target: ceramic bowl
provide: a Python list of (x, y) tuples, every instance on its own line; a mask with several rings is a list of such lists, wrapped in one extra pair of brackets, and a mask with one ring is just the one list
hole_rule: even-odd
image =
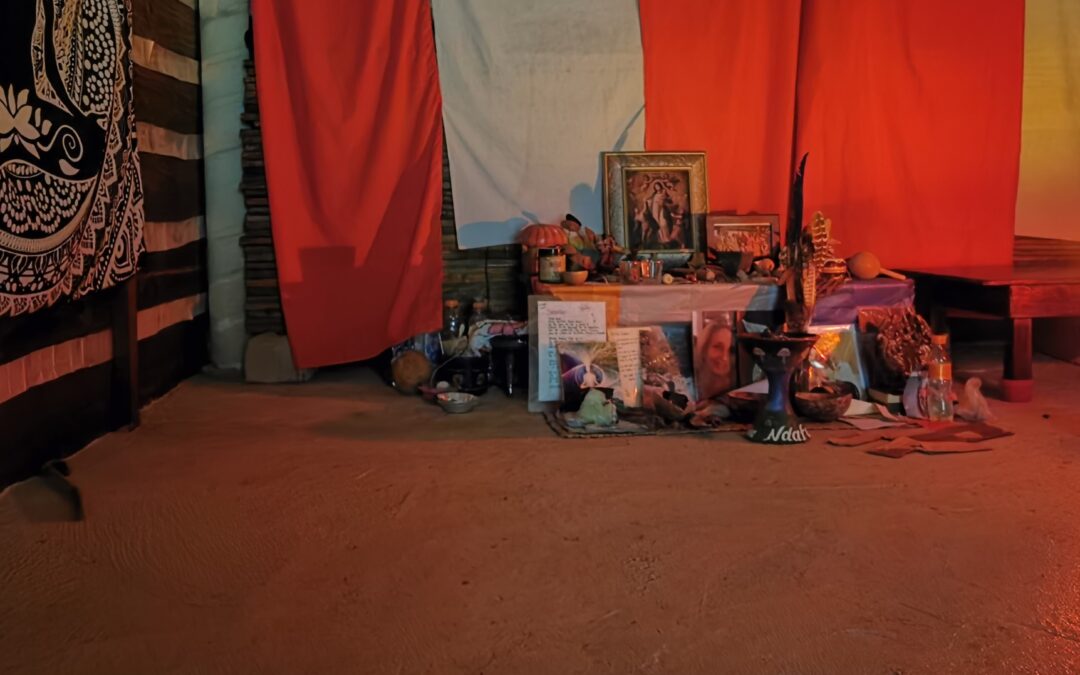
[(799, 415), (819, 422), (830, 422), (838, 420), (849, 408), (853, 398), (851, 394), (841, 394), (815, 391), (811, 392), (797, 392), (794, 397), (794, 408)]
[(570, 285), (581, 285), (585, 283), (588, 277), (588, 270), (579, 270), (577, 271), (565, 271), (561, 273), (563, 283)]
[(436, 395), (436, 401), (445, 412), (455, 414), (467, 413), (475, 408), (479, 402), (479, 398), (471, 394), (459, 392), (454, 392), (450, 393), (441, 393)]
[(725, 402), (730, 411), (734, 421), (748, 423), (753, 421), (759, 409), (764, 403), (767, 397), (766, 394), (748, 392), (732, 391), (726, 397)]

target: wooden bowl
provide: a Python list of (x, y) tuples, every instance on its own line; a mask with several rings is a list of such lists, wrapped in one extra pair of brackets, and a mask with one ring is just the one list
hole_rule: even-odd
[(565, 271), (561, 273), (563, 283), (570, 285), (581, 285), (585, 283), (588, 277), (588, 270), (579, 270), (577, 271)]
[(730, 410), (733, 421), (746, 423), (753, 422), (759, 409), (765, 402), (767, 395), (760, 393), (734, 391), (728, 393), (725, 398), (725, 403)]
[(849, 408), (853, 398), (851, 394), (839, 394), (815, 391), (813, 392), (797, 392), (794, 397), (794, 408), (799, 415), (819, 422), (830, 422), (838, 420)]

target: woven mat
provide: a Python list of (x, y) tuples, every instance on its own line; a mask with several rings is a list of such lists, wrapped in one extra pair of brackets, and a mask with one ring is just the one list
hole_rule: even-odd
[[(584, 428), (569, 427), (564, 417), (558, 412), (545, 412), (544, 417), (550, 428), (561, 438), (607, 438), (624, 436), (693, 435), (738, 432), (746, 432), (751, 428), (751, 424), (731, 423), (709, 428), (667, 427), (653, 427), (621, 420), (613, 427), (588, 426)], [(840, 430), (855, 431), (852, 426), (843, 422), (819, 423), (805, 422), (804, 426), (810, 431), (821, 430)]]

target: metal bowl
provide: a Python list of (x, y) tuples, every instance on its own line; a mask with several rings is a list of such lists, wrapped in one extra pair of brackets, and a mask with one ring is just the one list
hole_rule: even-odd
[(436, 402), (445, 412), (453, 414), (460, 414), (469, 412), (475, 408), (479, 403), (479, 399), (476, 395), (460, 392), (452, 392), (450, 393), (441, 393), (436, 395)]

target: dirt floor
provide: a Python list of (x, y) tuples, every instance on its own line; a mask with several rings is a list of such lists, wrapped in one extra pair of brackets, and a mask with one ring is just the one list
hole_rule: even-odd
[(72, 478), (82, 491), (87, 519), (78, 523), (29, 523), (33, 485), (16, 486), (0, 496), (0, 671), (20, 673), (1050, 673), (1080, 672), (1080, 395), (1077, 367), (1042, 359), (1037, 365), (1037, 400), (1028, 406), (991, 402), (1003, 425), (1017, 432), (987, 453), (891, 460), (824, 445), (825, 431), (806, 447), (754, 447), (736, 436), (566, 441), (556, 437), (519, 402), (491, 392), (474, 414), (455, 417), (387, 389), (366, 372), (340, 370), (303, 385), (261, 388), (197, 377), (145, 411), (141, 429), (104, 438), (70, 460)]

